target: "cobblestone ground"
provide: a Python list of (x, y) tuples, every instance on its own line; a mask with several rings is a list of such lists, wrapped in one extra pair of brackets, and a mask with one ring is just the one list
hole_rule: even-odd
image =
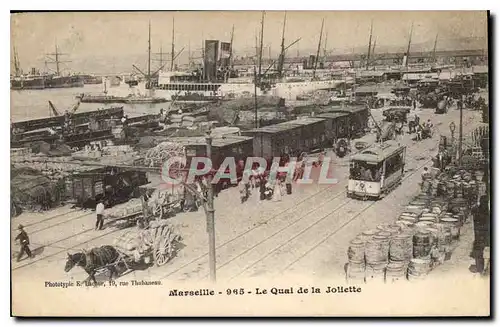
[[(438, 131), (433, 139), (415, 143), (407, 134), (398, 140), (408, 146), (407, 177), (401, 186), (379, 202), (363, 202), (346, 198), (345, 191), (348, 161), (332, 158), (332, 167), (340, 177), (338, 185), (320, 185), (316, 184), (294, 187), (293, 194), (284, 196), (282, 202), (259, 201), (256, 191), (246, 203), (240, 204), (237, 187), (223, 191), (215, 201), (218, 280), (228, 281), (241, 278), (268, 277), (282, 278), (283, 274), (298, 274), (322, 278), (342, 278), (348, 243), (359, 232), (396, 219), (403, 206), (417, 191), (420, 178), (420, 170), (437, 151), (438, 134), (449, 135), (448, 124), (452, 121), (458, 122), (458, 111), (452, 110), (446, 115), (434, 115), (431, 110), (418, 111), (422, 120), (431, 117)], [(33, 279), (48, 280), (85, 279), (85, 273), (76, 269), (67, 274), (63, 270), (67, 253), (111, 243), (124, 231), (112, 230), (94, 231), (95, 216), (92, 212), (72, 211), (67, 206), (42, 214), (24, 214), (12, 220), (13, 237), (18, 223), (24, 224), (37, 254), (34, 259), (26, 259), (12, 264), (14, 284)], [(120, 279), (206, 280), (208, 275), (207, 236), (204, 212), (180, 213), (171, 220), (179, 229), (183, 237), (183, 247), (176, 258), (163, 267), (153, 267), (123, 275)], [(462, 266), (462, 253), (458, 250), (450, 260), (432, 274), (446, 274), (447, 270)], [(471, 129), (481, 119), (477, 112), (464, 111), (465, 132)], [(381, 110), (373, 112), (375, 117), (381, 117)], [(469, 242), (464, 235), (463, 244)]]

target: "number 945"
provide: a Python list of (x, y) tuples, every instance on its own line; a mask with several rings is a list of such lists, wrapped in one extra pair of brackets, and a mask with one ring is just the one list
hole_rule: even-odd
[(240, 289), (227, 289), (226, 292), (227, 295), (241, 295), (245, 294), (245, 292), (243, 288), (238, 288)]

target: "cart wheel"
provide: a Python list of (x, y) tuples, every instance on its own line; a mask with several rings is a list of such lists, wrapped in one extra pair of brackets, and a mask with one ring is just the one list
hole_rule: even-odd
[(155, 262), (157, 266), (162, 266), (166, 264), (173, 256), (174, 252), (174, 244), (170, 240), (170, 236), (168, 232), (159, 236), (160, 238), (156, 245), (154, 249), (154, 256)]
[(170, 259), (170, 252), (169, 250), (168, 252), (166, 248), (163, 252), (160, 248), (156, 248), (154, 251), (154, 256), (155, 262), (157, 266), (162, 266), (166, 264)]

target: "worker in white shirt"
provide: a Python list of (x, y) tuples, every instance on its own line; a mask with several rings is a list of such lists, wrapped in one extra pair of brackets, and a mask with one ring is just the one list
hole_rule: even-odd
[(103, 201), (99, 199), (96, 208), (96, 215), (97, 219), (96, 221), (95, 230), (102, 230), (103, 228), (103, 222), (104, 220), (103, 215), (105, 207)]

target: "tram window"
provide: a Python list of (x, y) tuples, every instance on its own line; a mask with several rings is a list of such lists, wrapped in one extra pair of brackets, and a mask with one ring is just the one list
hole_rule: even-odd
[(379, 182), (381, 178), (382, 172), (382, 163), (375, 164), (371, 164), (363, 161), (352, 161), (350, 165), (350, 174), (349, 178), (355, 180), (361, 180), (371, 182)]

